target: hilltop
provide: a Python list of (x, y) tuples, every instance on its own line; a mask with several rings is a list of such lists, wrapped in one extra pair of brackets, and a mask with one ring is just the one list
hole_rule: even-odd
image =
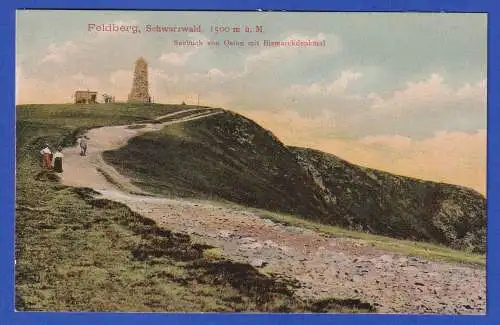
[(170, 125), (157, 132), (150, 132), (130, 140), (128, 145), (116, 151), (104, 152), (103, 158), (125, 174), (130, 174), (141, 187), (158, 194), (213, 199), (224, 199), (249, 206), (301, 215), (312, 219), (327, 215), (327, 207), (322, 198), (322, 193), (315, 185), (313, 180), (297, 162), (296, 156), (268, 131), (240, 115), (227, 111), (219, 115), (181, 124)]
[(305, 219), (364, 232), (396, 238), (431, 242), (462, 250), (485, 253), (486, 217), (485, 198), (473, 190), (457, 186), (415, 179), (357, 166), (330, 154), (305, 148), (287, 147), (277, 137), (248, 118), (230, 111), (225, 111), (221, 114), (194, 121), (168, 126), (157, 132), (149, 132), (130, 140), (127, 145), (117, 150), (104, 152), (104, 159), (123, 173), (133, 178), (138, 186), (154, 193), (169, 196), (180, 196), (222, 200), (271, 211), (296, 215)]

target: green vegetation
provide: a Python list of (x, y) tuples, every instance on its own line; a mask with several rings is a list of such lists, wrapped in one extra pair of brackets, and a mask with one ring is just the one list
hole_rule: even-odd
[[(415, 247), (425, 247), (424, 241), (463, 251), (455, 256), (455, 251), (432, 248), (435, 253), (430, 255), (449, 257), (458, 260), (470, 260), (471, 253), (484, 254), (486, 246), (486, 202), (483, 196), (472, 190), (457, 186), (413, 179), (353, 165), (337, 157), (318, 151), (301, 148), (286, 147), (271, 133), (243, 116), (227, 111), (222, 114), (202, 119), (167, 126), (160, 131), (147, 133), (133, 139), (125, 147), (104, 153), (104, 159), (121, 172), (137, 180), (137, 185), (149, 192), (167, 196), (183, 196), (214, 200), (224, 200), (245, 206), (298, 216), (302, 219), (355, 231), (420, 242)], [(428, 252), (415, 248), (407, 252), (408, 244), (402, 250), (399, 244), (393, 245), (395, 250), (427, 256)], [(482, 259), (479, 255), (472, 260)]]
[(137, 185), (150, 192), (167, 196), (180, 196), (213, 199), (221, 198), (244, 205), (299, 215), (311, 219), (325, 217), (327, 213), (326, 206), (321, 197), (321, 192), (315, 188), (313, 181), (301, 166), (297, 164), (295, 156), (280, 142), (268, 132), (249, 120), (230, 112), (224, 113), (201, 119), (167, 126), (160, 131), (146, 133), (130, 140), (128, 145), (117, 150), (104, 152), (104, 159), (122, 173), (140, 181)]
[(86, 129), (99, 126), (135, 123), (186, 108), (186, 106), (156, 105), (99, 104), (95, 105), (26, 105), (17, 108), (16, 259), (16, 306), (18, 310), (57, 311), (204, 311), (365, 312), (374, 311), (373, 307), (357, 300), (330, 299), (310, 302), (299, 301), (293, 294), (295, 284), (264, 275), (248, 265), (235, 263), (222, 259), (214, 248), (191, 242), (189, 237), (158, 227), (154, 222), (135, 213), (125, 206), (111, 201), (93, 197), (92, 189), (63, 187), (54, 173), (40, 170), (38, 154), (44, 143), (67, 146), (74, 144), (78, 135)]

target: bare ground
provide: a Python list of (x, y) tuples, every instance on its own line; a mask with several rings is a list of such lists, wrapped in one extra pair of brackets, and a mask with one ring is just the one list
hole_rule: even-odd
[(486, 276), (484, 267), (428, 260), (417, 257), (410, 257), (377, 248), (361, 240), (355, 239), (330, 237), (313, 231), (279, 224), (263, 217), (257, 213), (215, 202), (162, 198), (151, 195), (133, 185), (129, 179), (104, 162), (101, 155), (103, 151), (116, 149), (126, 144), (128, 140), (144, 132), (158, 130), (167, 125), (205, 117), (216, 113), (194, 114), (170, 120), (183, 111), (158, 118), (170, 118), (168, 123), (105, 127), (94, 129), (88, 132), (88, 155), (81, 158), (79, 147), (67, 148), (64, 153), (64, 171), (61, 178), (64, 185), (93, 188), (105, 198), (123, 203), (142, 215), (156, 221), (159, 225), (175, 231), (189, 234), (195, 239), (219, 248), (222, 255), (232, 260), (251, 264), (263, 271), (298, 280), (302, 286), (296, 291), (301, 298), (326, 298), (330, 297), (359, 298), (376, 306), (380, 313), (413, 313), (484, 314), (486, 310)]

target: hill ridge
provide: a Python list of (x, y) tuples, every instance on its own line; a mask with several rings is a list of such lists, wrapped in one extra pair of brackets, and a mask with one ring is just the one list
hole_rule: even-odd
[[(103, 157), (107, 162), (120, 168), (120, 172), (130, 175), (138, 186), (159, 194), (222, 199), (237, 203), (278, 212), (295, 214), (311, 220), (403, 239), (420, 240), (443, 244), (457, 249), (470, 250), (481, 253), (485, 251), (485, 199), (473, 190), (453, 185), (422, 180), (358, 166), (332, 155), (317, 150), (287, 146), (276, 136), (250, 119), (232, 111), (223, 110), (220, 115), (169, 127), (131, 139), (127, 146), (117, 150), (104, 152)], [(329, 177), (329, 173), (336, 173), (336, 178)], [(460, 222), (471, 229), (462, 229)], [(380, 216), (373, 215), (378, 211)]]

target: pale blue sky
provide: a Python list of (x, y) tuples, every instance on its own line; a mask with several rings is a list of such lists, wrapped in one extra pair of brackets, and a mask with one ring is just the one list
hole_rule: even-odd
[[(193, 102), (200, 95), (200, 104), (232, 109), (254, 118), (262, 124), (274, 127), (273, 131), (290, 143), (315, 142), (318, 148), (336, 152), (340, 151), (353, 160), (361, 160), (350, 149), (325, 144), (334, 141), (343, 141), (373, 148), (380, 145), (387, 149), (410, 141), (416, 145), (438, 140), (439, 136), (454, 134), (477, 140), (486, 127), (486, 14), (437, 14), (303, 13), (263, 13), (92, 11), (19, 11), (17, 23), (17, 103), (50, 102), (71, 102), (71, 94), (79, 88), (111, 93), (119, 99), (125, 99), (131, 87), (131, 73), (135, 59), (141, 55), (149, 62), (151, 93), (157, 102), (178, 103), (184, 100)], [(173, 40), (198, 39), (226, 39), (248, 41), (256, 39), (284, 40), (288, 37), (307, 39), (326, 39), (326, 47), (294, 49), (204, 47), (199, 49), (173, 47)], [(118, 23), (139, 25), (143, 32), (139, 34), (105, 33), (91, 33), (86, 29), (89, 23)], [(145, 24), (180, 25), (202, 24), (204, 33), (144, 33)], [(210, 32), (210, 25), (263, 25), (263, 34), (246, 33), (215, 35)], [(476, 169), (481, 161), (460, 163)], [(297, 130), (289, 134), (290, 125), (296, 126)], [(376, 165), (385, 168), (379, 156)], [(399, 154), (402, 148), (398, 146), (392, 154)]]

